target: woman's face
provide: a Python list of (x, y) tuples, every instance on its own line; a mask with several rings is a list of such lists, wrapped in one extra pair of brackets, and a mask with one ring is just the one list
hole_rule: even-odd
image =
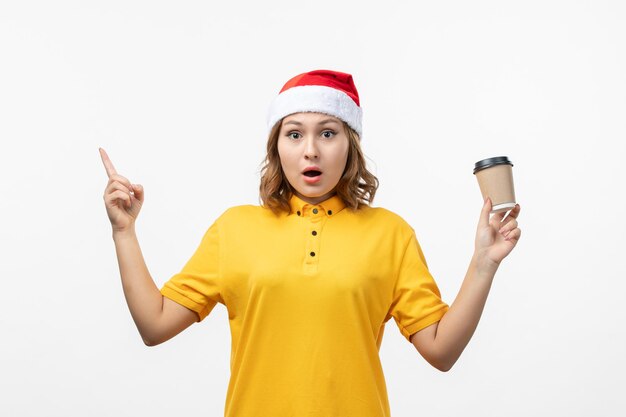
[(341, 120), (323, 113), (303, 112), (290, 115), (283, 119), (277, 145), (282, 168), (288, 180), (296, 195), (308, 203), (317, 204), (325, 200), (334, 194), (334, 190), (345, 169), (349, 146), (348, 139)]

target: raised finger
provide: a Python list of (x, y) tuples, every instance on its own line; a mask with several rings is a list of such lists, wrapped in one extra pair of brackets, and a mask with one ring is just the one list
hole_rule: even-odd
[(113, 175), (118, 173), (117, 172), (107, 154), (103, 148), (99, 148), (100, 155), (106, 170), (106, 171), (109, 178)]

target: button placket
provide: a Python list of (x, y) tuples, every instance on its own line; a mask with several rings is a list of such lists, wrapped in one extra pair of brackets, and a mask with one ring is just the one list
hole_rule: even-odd
[(311, 273), (317, 272), (320, 258), (320, 235), (325, 220), (323, 215), (319, 215), (321, 210), (317, 209), (318, 213), (313, 215), (316, 209), (314, 207), (311, 211), (309, 232), (307, 234), (307, 243), (305, 249), (305, 271)]

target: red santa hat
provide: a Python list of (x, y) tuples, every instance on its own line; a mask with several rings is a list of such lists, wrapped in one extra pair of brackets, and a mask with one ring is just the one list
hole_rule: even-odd
[(301, 112), (318, 112), (331, 115), (344, 121), (362, 137), (362, 112), (356, 87), (350, 74), (329, 70), (314, 70), (293, 77), (286, 83), (270, 104), (267, 116), (268, 129), (271, 130), (276, 123), (284, 117), (291, 114)]

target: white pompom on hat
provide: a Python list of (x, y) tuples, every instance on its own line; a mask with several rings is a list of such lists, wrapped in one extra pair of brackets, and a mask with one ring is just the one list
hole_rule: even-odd
[(272, 129), (276, 123), (284, 117), (294, 113), (303, 112), (317, 112), (331, 115), (344, 121), (362, 137), (362, 111), (357, 90), (351, 74), (328, 70), (314, 70), (293, 77), (286, 83), (270, 104), (267, 116), (268, 130)]

